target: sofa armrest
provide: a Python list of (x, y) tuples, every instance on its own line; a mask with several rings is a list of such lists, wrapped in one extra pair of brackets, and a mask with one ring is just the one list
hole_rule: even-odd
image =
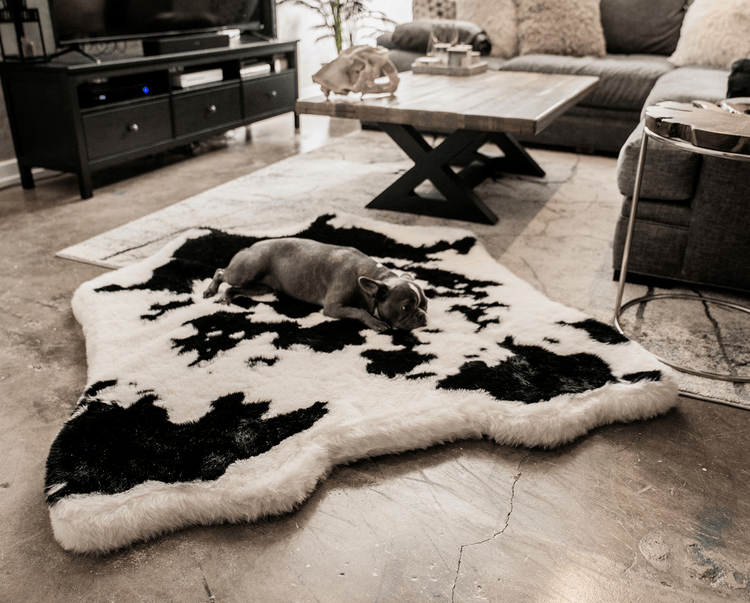
[(664, 101), (689, 102), (696, 100), (702, 100), (710, 102), (717, 102), (727, 97), (729, 70), (716, 68), (695, 66), (688, 66), (677, 68), (662, 75), (656, 82), (642, 107), (641, 118), (645, 117), (645, 108)]
[(392, 40), (392, 32), (387, 32), (380, 35), (376, 40), (377, 45), (384, 47), (390, 50), (397, 49)]
[[(648, 144), (640, 197), (664, 201), (685, 201), (691, 199), (695, 193), (696, 181), (700, 168), (701, 156), (675, 147), (658, 140), (650, 139)], [(618, 187), (621, 194), (632, 198), (640, 148), (644, 131), (644, 120), (637, 126), (619, 152), (616, 171)]]
[(485, 31), (477, 24), (467, 21), (440, 19), (421, 19), (397, 25), (391, 34), (390, 41), (394, 49), (416, 52), (423, 55), (427, 53), (431, 44), (431, 35), (434, 31), (441, 42), (444, 37), (448, 42), (452, 36), (457, 34), (457, 43), (470, 44), (475, 51), (479, 51), (483, 55), (488, 55), (491, 50), (491, 43)]

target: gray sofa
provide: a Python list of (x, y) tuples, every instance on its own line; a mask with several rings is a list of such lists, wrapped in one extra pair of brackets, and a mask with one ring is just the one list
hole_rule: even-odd
[[(750, 167), (750, 163), (700, 155), (680, 150), (652, 139), (649, 142), (628, 270), (630, 281), (630, 273), (691, 283), (750, 291)], [(726, 97), (728, 72), (698, 67), (681, 67), (660, 78), (644, 104), (644, 108), (666, 100), (688, 102), (697, 99), (715, 102)], [(616, 272), (621, 263), (643, 129), (642, 121), (629, 137), (618, 156), (617, 174), (619, 190), (624, 196), (621, 214), (616, 225), (613, 249), (613, 266)]]
[[(686, 3), (682, 0), (650, 0), (647, 19), (641, 15), (638, 28), (629, 16), (635, 10), (622, 0), (601, 0), (601, 15), (608, 53), (603, 57), (530, 54), (504, 59), (486, 56), (490, 69), (597, 75), (600, 79), (599, 88), (537, 136), (518, 139), (526, 144), (551, 146), (567, 150), (618, 155), (616, 179), (623, 197), (622, 213), (615, 227), (613, 250), (613, 274), (617, 276), (621, 260), (646, 107), (665, 100), (688, 102), (697, 99), (715, 102), (727, 97), (728, 69), (692, 66), (675, 67), (668, 59), (676, 47)], [(628, 280), (675, 281), (750, 291), (750, 238), (747, 234), (750, 218), (750, 164), (692, 154), (654, 141), (650, 142), (628, 272)], [(415, 57), (425, 54), (412, 46), (406, 49), (395, 43), (405, 39), (397, 31), (379, 38), (378, 43), (390, 49), (390, 57), (400, 70), (408, 70)], [(624, 23), (613, 21), (621, 14)]]

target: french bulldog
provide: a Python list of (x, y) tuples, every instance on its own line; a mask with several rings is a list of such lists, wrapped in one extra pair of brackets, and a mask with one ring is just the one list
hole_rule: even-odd
[(399, 275), (354, 248), (331, 245), (300, 238), (282, 238), (260, 241), (238, 252), (225, 269), (218, 269), (203, 295), (206, 299), (217, 294), (222, 283), (229, 284), (217, 301), (229, 305), (237, 295), (252, 296), (272, 291), (283, 293), (301, 301), (322, 306), (324, 315), (334, 318), (356, 319), (379, 333), (393, 327), (409, 331), (426, 325), (427, 300), (422, 289), (407, 275)]

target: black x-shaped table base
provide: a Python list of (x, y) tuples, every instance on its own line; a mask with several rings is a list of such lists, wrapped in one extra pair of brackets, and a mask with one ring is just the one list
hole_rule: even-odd
[[(416, 164), (366, 206), (372, 209), (382, 209), (489, 224), (495, 224), (498, 218), (482, 201), (473, 190), (479, 183), (499, 172), (544, 176), (545, 172), (518, 143), (514, 138), (507, 134), (482, 132), (473, 130), (457, 130), (448, 135), (439, 145), (433, 148), (413, 126), (388, 123), (378, 123), (379, 127), (388, 134)], [(443, 197), (420, 195), (414, 191), (424, 180), (429, 180)], [(503, 156), (491, 158), (479, 153), (478, 149), (490, 141), (502, 150)], [(451, 166), (464, 166), (459, 172), (454, 172)]]

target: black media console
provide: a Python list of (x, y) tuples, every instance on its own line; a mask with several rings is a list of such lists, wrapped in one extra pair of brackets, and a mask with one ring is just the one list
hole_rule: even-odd
[[(294, 110), (298, 92), (296, 42), (260, 41), (256, 38), (237, 40), (227, 47), (149, 56), (104, 56), (98, 64), (79, 55), (69, 54), (45, 63), (0, 62), (0, 74), (23, 188), (33, 188), (32, 167), (77, 173), (81, 198), (92, 197), (92, 171), (195, 142), (231, 129)], [(299, 127), (299, 117), (295, 114), (295, 127)]]

